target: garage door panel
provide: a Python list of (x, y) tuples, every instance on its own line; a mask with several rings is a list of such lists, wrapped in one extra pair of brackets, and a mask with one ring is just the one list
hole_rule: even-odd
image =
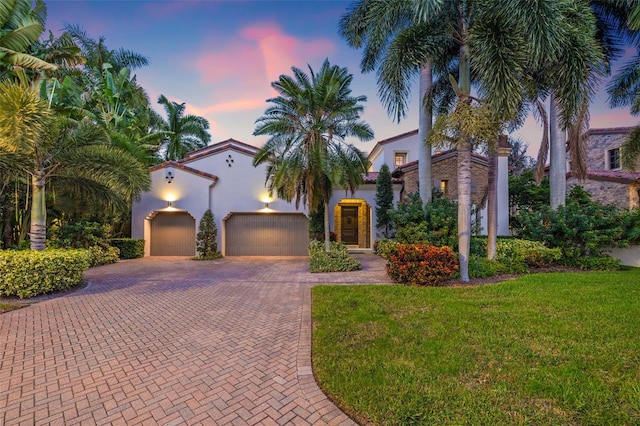
[(308, 252), (308, 219), (303, 214), (253, 213), (233, 213), (225, 222), (226, 255), (233, 256), (306, 256)]
[(151, 250), (150, 254), (153, 256), (195, 256), (195, 220), (187, 213), (175, 213), (159, 213), (151, 220)]

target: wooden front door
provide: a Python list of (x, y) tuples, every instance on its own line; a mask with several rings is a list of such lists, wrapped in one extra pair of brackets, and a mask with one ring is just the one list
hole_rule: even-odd
[(341, 209), (342, 224), (341, 229), (341, 240), (344, 244), (349, 245), (358, 245), (358, 206), (342, 206)]

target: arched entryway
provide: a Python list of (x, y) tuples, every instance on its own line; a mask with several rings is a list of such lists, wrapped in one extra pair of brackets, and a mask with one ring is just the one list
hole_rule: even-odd
[(371, 208), (365, 200), (361, 199), (342, 199), (334, 208), (334, 216), (335, 220), (334, 227), (336, 234), (337, 240), (342, 242), (350, 248), (371, 249)]
[(150, 256), (194, 256), (196, 252), (196, 230), (195, 220), (189, 213), (182, 211), (174, 211), (170, 212), (156, 212), (150, 218)]

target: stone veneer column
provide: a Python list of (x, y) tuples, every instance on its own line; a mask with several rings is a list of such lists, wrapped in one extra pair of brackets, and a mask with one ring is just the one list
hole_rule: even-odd
[(499, 137), (498, 156), (497, 185), (497, 218), (498, 226), (497, 235), (510, 235), (509, 216), (509, 195), (508, 178), (509, 174), (508, 165), (508, 158), (511, 148), (509, 145), (507, 137)]

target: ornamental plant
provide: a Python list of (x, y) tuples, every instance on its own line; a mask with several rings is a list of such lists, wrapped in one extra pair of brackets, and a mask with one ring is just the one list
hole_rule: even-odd
[(435, 286), (453, 277), (459, 268), (458, 260), (454, 252), (448, 247), (438, 247), (427, 244), (414, 244), (410, 245), (398, 244), (389, 256), (386, 266), (388, 275), (396, 282), (414, 285), (427, 286)]
[(217, 229), (212, 211), (209, 208), (203, 215), (200, 221), (197, 236), (196, 247), (199, 255), (194, 259), (203, 260), (207, 260), (216, 259), (222, 257), (221, 253), (218, 252), (217, 241)]

